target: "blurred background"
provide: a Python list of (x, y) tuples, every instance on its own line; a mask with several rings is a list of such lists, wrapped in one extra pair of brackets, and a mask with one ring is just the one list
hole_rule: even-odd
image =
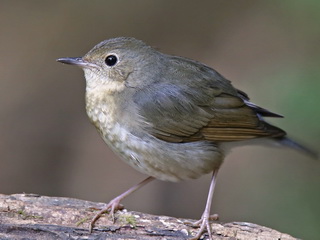
[[(255, 0), (175, 1), (126, 0), (116, 1), (2, 1), (0, 9), (0, 169), (0, 193), (9, 194), (26, 192), (52, 196), (71, 197), (95, 201), (106, 202), (146, 177), (119, 160), (104, 143), (87, 118), (84, 106), (85, 81), (81, 69), (56, 63), (55, 58), (82, 56), (96, 44), (105, 39), (121, 36), (131, 36), (142, 40), (166, 53), (192, 58), (211, 66), (233, 82), (234, 86), (247, 92), (254, 103), (284, 115), (285, 119), (270, 119), (271, 122), (283, 128), (294, 138), (319, 151), (320, 135), (319, 91), (320, 87), (320, 1), (308, 0), (259, 1)], [(234, 150), (227, 158), (219, 173), (216, 191), (214, 196), (212, 213), (219, 213), (221, 221), (247, 221), (267, 226), (303, 239), (317, 239), (320, 235), (320, 162), (291, 150), (249, 146)], [(149, 213), (199, 219), (205, 206), (210, 178), (208, 174), (199, 179), (179, 183), (153, 182), (123, 201), (127, 209)]]

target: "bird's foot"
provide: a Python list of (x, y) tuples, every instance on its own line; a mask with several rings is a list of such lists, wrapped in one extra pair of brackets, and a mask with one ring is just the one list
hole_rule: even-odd
[(110, 213), (108, 214), (112, 216), (111, 217), (113, 222), (115, 221), (114, 212), (118, 210), (122, 210), (124, 207), (120, 202), (122, 198), (121, 198), (118, 196), (112, 200), (101, 210), (97, 213), (91, 221), (90, 223), (89, 230), (90, 234), (92, 232), (95, 222), (105, 213)]
[(98, 212), (92, 220), (89, 227), (89, 232), (91, 233), (93, 229), (95, 223), (104, 213), (108, 212), (112, 215), (111, 216), (114, 223), (114, 213), (116, 210), (120, 210), (123, 209), (123, 205), (120, 204), (121, 199), (122, 200), (133, 192), (137, 190), (146, 184), (154, 180), (154, 177), (150, 177), (152, 176), (148, 177), (144, 180), (136, 185), (132, 187), (125, 192), (115, 198), (108, 203), (105, 208)]
[(219, 216), (216, 214), (211, 215), (204, 213), (201, 218), (201, 219), (193, 223), (192, 222), (192, 227), (196, 227), (199, 228), (199, 229), (196, 235), (189, 240), (199, 240), (203, 233), (207, 232), (210, 240), (213, 240), (210, 223), (210, 221), (213, 221), (218, 220)]

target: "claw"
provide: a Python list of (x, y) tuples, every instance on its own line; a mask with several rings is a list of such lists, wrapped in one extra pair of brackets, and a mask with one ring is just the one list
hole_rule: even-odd
[(189, 239), (192, 240), (197, 240), (201, 238), (199, 237), (201, 237), (203, 233), (207, 232), (209, 236), (210, 237), (208, 238), (213, 240), (212, 235), (210, 224), (208, 219), (204, 217), (202, 220), (202, 218), (198, 221), (201, 221), (201, 225), (199, 230), (195, 236)]
[(207, 232), (209, 236), (209, 239), (213, 239), (212, 234), (210, 223), (210, 221), (218, 220), (218, 218), (219, 218), (217, 214), (211, 215), (204, 214), (201, 218), (201, 219), (193, 223), (192, 226), (195, 227), (200, 228), (196, 235), (189, 240), (196, 240), (200, 238), (201, 237), (203, 233)]
[[(203, 219), (203, 217), (200, 218), (202, 219), (197, 220), (199, 221), (193, 222), (191, 225), (193, 226), (191, 227), (198, 228), (201, 226)], [(217, 221), (219, 218), (218, 214), (212, 214), (214, 215), (210, 215), (208, 218), (209, 221)]]
[(115, 211), (120, 210), (124, 208), (122, 204), (120, 204), (120, 200), (122, 200), (118, 198), (120, 197), (116, 197), (107, 204), (106, 207), (99, 211), (94, 217), (90, 223), (89, 230), (90, 233), (92, 233), (93, 228), (96, 221), (105, 213), (109, 213), (111, 216), (113, 224), (115, 221), (114, 215)]
[(125, 192), (120, 195), (109, 202), (106, 206), (106, 207), (99, 211), (94, 217), (90, 223), (89, 228), (89, 232), (92, 233), (93, 228), (96, 221), (105, 213), (109, 212), (109, 213), (111, 216), (113, 223), (115, 222), (115, 218), (114, 215), (115, 211), (124, 209), (123, 208), (123, 205), (119, 203), (122, 200), (133, 192), (137, 190), (149, 182), (155, 179), (153, 178), (155, 177), (149, 177), (147, 178), (138, 184), (132, 187)]

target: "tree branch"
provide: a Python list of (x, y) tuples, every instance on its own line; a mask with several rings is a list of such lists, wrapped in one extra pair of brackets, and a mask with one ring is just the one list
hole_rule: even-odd
[[(191, 220), (172, 218), (174, 217), (158, 216), (124, 210), (118, 211), (115, 215), (116, 220), (114, 224), (109, 217), (105, 216), (98, 220), (92, 234), (88, 233), (89, 222), (94, 215), (97, 209), (104, 207), (104, 204), (69, 198), (51, 197), (41, 196), (34, 194), (15, 194), (13, 195), (0, 195), (0, 239), (90, 239), (136, 239), (140, 240), (155, 239), (187, 239), (196, 234), (197, 229), (192, 227), (185, 223), (187, 221), (191, 222)], [(243, 239), (248, 240), (252, 239), (267, 240), (292, 240), (297, 239), (285, 234), (281, 233), (275, 230), (254, 224), (242, 222), (220, 223), (216, 222), (212, 224), (212, 231), (215, 239)]]

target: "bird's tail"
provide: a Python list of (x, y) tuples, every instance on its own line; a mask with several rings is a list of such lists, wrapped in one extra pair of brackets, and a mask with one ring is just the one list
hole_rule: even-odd
[(276, 138), (278, 143), (279, 143), (284, 146), (297, 150), (315, 159), (319, 159), (317, 158), (319, 157), (317, 152), (295, 141), (289, 138), (284, 136), (285, 137), (282, 137)]

